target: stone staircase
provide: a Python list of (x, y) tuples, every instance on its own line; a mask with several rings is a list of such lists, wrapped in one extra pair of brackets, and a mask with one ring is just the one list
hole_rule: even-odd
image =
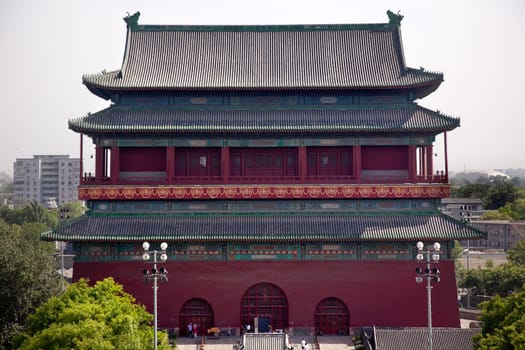
[[(261, 333), (259, 334), (250, 334), (245, 338), (237, 336), (233, 336), (227, 337), (223, 336), (219, 337), (193, 338), (181, 338), (177, 339), (176, 350), (289, 350), (291, 347), (294, 350), (301, 350), (301, 341), (304, 337), (308, 345), (308, 350), (354, 350), (353, 344), (350, 336), (322, 336), (318, 337), (306, 336), (293, 336), (288, 338), (288, 349), (286, 349), (286, 339), (284, 334), (275, 334)], [(237, 346), (244, 342), (244, 347)]]

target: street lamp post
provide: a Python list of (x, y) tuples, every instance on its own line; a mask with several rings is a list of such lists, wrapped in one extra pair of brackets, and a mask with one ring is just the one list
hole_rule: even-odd
[[(467, 225), (469, 225), (471, 221), (472, 211), (472, 206), (468, 205), (462, 205), (460, 208), (460, 215), (462, 222), (463, 222)], [(470, 250), (470, 241), (471, 240), (467, 239), (467, 248), (463, 251), (466, 252), (466, 267), (468, 273), (470, 266), (469, 262)], [(467, 308), (470, 308), (470, 291), (467, 287)]]
[[(157, 270), (157, 255), (161, 255), (159, 257), (161, 262), (165, 262), (167, 258), (166, 250), (168, 245), (165, 241), (160, 244), (161, 251), (153, 250), (150, 251), (150, 245), (148, 242), (144, 242), (142, 246), (144, 251), (143, 255), (143, 259), (145, 262), (149, 262), (153, 264), (153, 266), (150, 270), (146, 269), (143, 270), (143, 279), (146, 283), (152, 280), (153, 282), (153, 292), (154, 290), (153, 298), (154, 320), (154, 349), (157, 350), (158, 341), (157, 340), (157, 298), (158, 280), (160, 279), (161, 282), (167, 282), (167, 269), (163, 267)], [(151, 255), (153, 255), (153, 260), (154, 261), (150, 262)]]
[[(464, 223), (468, 225), (471, 221), (472, 211), (472, 206), (471, 206), (463, 205), (465, 206), (460, 206), (460, 215), (461, 219)], [(469, 257), (470, 245), (470, 241), (471, 240), (467, 239), (467, 247), (466, 251), (467, 265), (467, 272), (469, 269)]]
[(434, 243), (431, 249), (424, 250), (425, 246), (423, 242), (419, 241), (416, 245), (418, 252), (416, 256), (416, 259), (421, 262), (427, 261), (424, 270), (419, 267), (415, 268), (416, 275), (415, 279), (417, 283), (422, 283), (425, 278), (427, 281), (427, 306), (428, 328), (428, 341), (429, 349), (432, 350), (433, 346), (432, 335), (432, 302), (431, 298), (432, 282), (440, 282), (440, 270), (436, 267), (432, 267), (432, 263), (438, 263), (440, 258), (440, 251), (441, 245), (437, 242)]

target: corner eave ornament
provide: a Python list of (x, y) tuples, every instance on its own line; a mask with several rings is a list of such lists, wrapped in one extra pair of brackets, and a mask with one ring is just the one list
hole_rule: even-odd
[(137, 11), (135, 14), (131, 15), (130, 16), (128, 12), (128, 15), (122, 19), (126, 22), (128, 28), (134, 28), (138, 27), (138, 20), (140, 16), (140, 12)]
[(389, 20), (389, 24), (396, 26), (399, 26), (404, 16), (400, 15), (399, 12), (396, 14), (389, 10), (388, 9), (387, 13)]

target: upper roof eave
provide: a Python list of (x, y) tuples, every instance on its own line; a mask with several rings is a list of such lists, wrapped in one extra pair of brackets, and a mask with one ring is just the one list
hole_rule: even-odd
[(125, 18), (128, 28), (126, 48), (121, 69), (113, 72), (83, 76), (83, 83), (94, 93), (104, 98), (113, 93), (142, 90), (151, 91), (229, 91), (336, 90), (377, 90), (412, 89), (420, 99), (436, 89), (443, 78), (441, 74), (408, 68), (404, 62), (399, 23), (403, 17), (387, 11), (391, 23), (355, 24), (267, 25), (202, 26), (170, 25), (138, 25), (139, 13)]
[(110, 82), (119, 80), (120, 71), (88, 75), (84, 75), (82, 79), (85, 86), (94, 94), (105, 99), (110, 99), (112, 94), (143, 91), (146, 92), (203, 92), (207, 91), (214, 92), (227, 92), (231, 91), (254, 92), (258, 91), (263, 92), (312, 91), (342, 91), (349, 92), (353, 91), (357, 92), (364, 91), (388, 91), (397, 90), (401, 91), (411, 90), (415, 93), (417, 98), (422, 98), (434, 92), (440, 85), (443, 81), (443, 73), (425, 72), (413, 69), (412, 70), (429, 78), (422, 82), (406, 84), (378, 85), (350, 85), (346, 86), (342, 85), (305, 85), (271, 86), (267, 85), (255, 86), (231, 86), (226, 85), (210, 86), (169, 86), (165, 85), (153, 86), (124, 86)]

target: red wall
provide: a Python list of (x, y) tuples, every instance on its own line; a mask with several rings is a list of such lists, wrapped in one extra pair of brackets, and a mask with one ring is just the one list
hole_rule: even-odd
[(166, 147), (122, 147), (119, 149), (120, 165), (120, 171), (166, 171)]
[(409, 155), (407, 146), (363, 146), (361, 151), (362, 153), (362, 170), (408, 170), (408, 157)]
[[(327, 297), (337, 297), (344, 301), (349, 309), (351, 327), (368, 326), (427, 326), (427, 296), (426, 283), (416, 284), (414, 268), (421, 265), (413, 261), (342, 261), (338, 262), (308, 261), (222, 261), (218, 262), (169, 262), (163, 265), (169, 270), (169, 281), (158, 286), (158, 327), (169, 328), (178, 327), (178, 312), (184, 302), (193, 298), (201, 298), (207, 301), (214, 311), (216, 327), (239, 327), (241, 298), (247, 289), (257, 283), (266, 282), (272, 283), (281, 288), (288, 298), (290, 327), (313, 327), (315, 308), (320, 301)], [(152, 284), (146, 285), (142, 281), (143, 262), (76, 262), (74, 268), (74, 279), (89, 277), (91, 282), (111, 275), (152, 312), (153, 297)], [(433, 327), (460, 327), (453, 261), (440, 261), (439, 266), (442, 275), (441, 282), (433, 285), (432, 294)]]

